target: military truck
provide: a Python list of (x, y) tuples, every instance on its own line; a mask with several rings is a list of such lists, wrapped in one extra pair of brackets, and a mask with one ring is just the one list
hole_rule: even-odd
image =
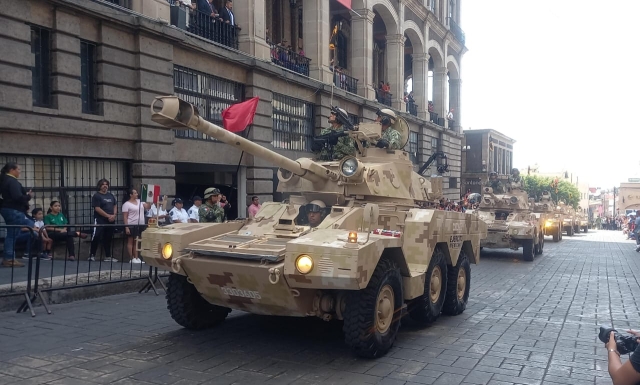
[(504, 194), (496, 194), (491, 187), (482, 187), (483, 195), (477, 210), (478, 216), (488, 225), (488, 233), (487, 238), (481, 241), (481, 248), (509, 248), (515, 250), (522, 248), (524, 261), (533, 261), (535, 255), (543, 254), (544, 244), (544, 233), (543, 224), (532, 211), (527, 193), (522, 188), (520, 183), (508, 183)]
[(558, 242), (562, 240), (562, 216), (555, 213), (555, 205), (551, 199), (551, 194), (547, 191), (543, 191), (541, 196), (539, 202), (533, 203), (533, 211), (539, 222), (543, 224), (543, 232), (544, 236), (552, 236), (554, 242)]
[[(258, 314), (342, 320), (345, 342), (360, 356), (377, 357), (386, 353), (393, 345), (402, 318), (406, 315), (424, 325), (434, 322), (442, 314), (460, 315), (466, 308), (471, 284), (470, 263), (479, 263), (480, 240), (486, 236), (486, 226), (477, 216), (418, 207), (436, 203), (442, 196), (442, 177), (427, 177), (415, 172), (407, 151), (376, 147), (382, 134), (380, 123), (367, 123), (352, 127), (348, 117), (336, 109), (332, 109), (348, 129), (343, 133), (354, 139), (359, 156), (347, 156), (339, 161), (319, 162), (309, 158), (292, 160), (212, 124), (201, 117), (195, 107), (173, 96), (157, 97), (152, 104), (152, 120), (169, 128), (194, 129), (278, 167), (278, 191), (292, 194), (286, 202), (265, 202), (253, 219), (222, 223), (182, 223), (148, 229), (143, 233), (139, 247), (145, 262), (152, 266), (170, 271), (167, 290), (168, 309), (175, 322), (189, 329), (208, 328), (221, 323), (232, 309)], [(305, 212), (309, 207), (326, 206), (322, 222), (313, 228)], [(408, 125), (399, 117), (393, 125), (401, 134), (404, 143), (408, 142)]]
[(575, 234), (576, 222), (575, 210), (570, 206), (566, 205), (564, 202), (560, 201), (557, 208), (558, 211), (563, 214), (563, 230), (568, 236), (572, 236)]
[(581, 230), (585, 233), (589, 232), (588, 231), (589, 223), (587, 218), (583, 212), (582, 213), (582, 209), (579, 205), (577, 210), (575, 212), (574, 232), (578, 232), (578, 234)]

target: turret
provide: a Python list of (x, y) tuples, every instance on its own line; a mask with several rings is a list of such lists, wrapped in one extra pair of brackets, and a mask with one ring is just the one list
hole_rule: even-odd
[[(361, 145), (365, 143), (374, 144), (381, 136), (381, 127), (379, 123), (360, 124), (347, 132), (357, 145), (359, 155), (346, 157), (339, 161), (318, 162), (308, 158), (292, 160), (273, 151), (230, 132), (202, 118), (194, 106), (174, 96), (156, 97), (151, 106), (152, 120), (164, 126), (172, 128), (191, 128), (279, 167), (277, 175), (279, 180), (278, 191), (285, 192), (299, 193), (310, 199), (326, 198), (327, 203), (344, 203), (346, 199), (357, 200), (374, 200), (380, 202), (387, 202), (398, 206), (413, 207), (417, 201), (434, 201), (442, 197), (442, 178), (428, 178), (413, 171), (413, 166), (408, 153), (402, 150), (392, 150)], [(408, 139), (408, 126), (403, 119), (399, 118), (393, 128), (398, 130), (406, 143)]]

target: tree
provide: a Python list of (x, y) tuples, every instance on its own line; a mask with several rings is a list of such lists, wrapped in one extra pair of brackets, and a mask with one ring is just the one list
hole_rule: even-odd
[(555, 202), (562, 201), (577, 210), (580, 200), (580, 193), (576, 186), (566, 181), (556, 178), (535, 176), (523, 176), (523, 189), (527, 192), (530, 197), (534, 197), (538, 201), (542, 195), (542, 191), (548, 191), (551, 195), (551, 199)]

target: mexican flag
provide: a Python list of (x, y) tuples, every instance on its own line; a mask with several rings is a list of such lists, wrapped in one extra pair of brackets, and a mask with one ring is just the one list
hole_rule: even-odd
[(160, 185), (143, 184), (142, 187), (142, 191), (140, 197), (141, 201), (148, 203), (157, 203), (160, 195)]

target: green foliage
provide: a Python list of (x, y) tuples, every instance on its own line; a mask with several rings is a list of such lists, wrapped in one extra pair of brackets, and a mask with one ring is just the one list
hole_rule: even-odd
[(566, 181), (559, 179), (556, 187), (554, 182), (556, 178), (535, 176), (523, 176), (523, 187), (530, 197), (534, 197), (538, 201), (541, 196), (543, 191), (548, 191), (551, 195), (552, 200), (555, 202), (562, 201), (575, 209), (578, 207), (580, 199), (580, 193), (576, 186)]

